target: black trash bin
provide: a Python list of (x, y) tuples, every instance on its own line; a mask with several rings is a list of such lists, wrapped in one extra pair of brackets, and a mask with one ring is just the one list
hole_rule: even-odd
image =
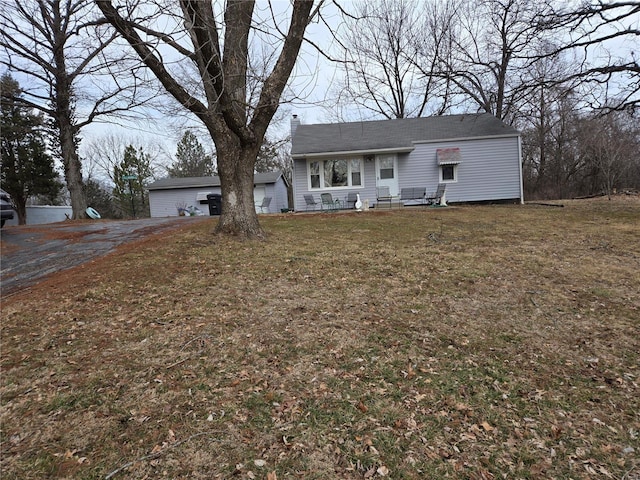
[(222, 198), (221, 194), (207, 194), (207, 198), (209, 209), (209, 214), (212, 216), (217, 215), (221, 215), (222, 211)]

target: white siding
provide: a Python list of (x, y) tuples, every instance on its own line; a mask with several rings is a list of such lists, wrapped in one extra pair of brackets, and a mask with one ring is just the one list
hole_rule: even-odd
[(446, 196), (448, 202), (464, 202), (513, 199), (520, 199), (520, 163), (518, 141), (517, 137), (455, 141), (447, 142), (417, 144), (415, 149), (405, 161), (399, 161), (399, 174), (401, 187), (425, 187), (430, 192), (435, 191), (439, 182), (439, 169), (436, 153), (437, 149), (456, 147), (460, 149), (461, 162), (457, 169), (457, 182), (447, 183)]
[[(52, 223), (64, 221), (72, 217), (72, 207), (68, 206), (49, 206), (42, 205), (38, 206), (26, 206), (26, 224), (31, 225)], [(5, 225), (18, 225), (18, 218), (17, 213), (14, 213), (14, 218), (6, 221)]]

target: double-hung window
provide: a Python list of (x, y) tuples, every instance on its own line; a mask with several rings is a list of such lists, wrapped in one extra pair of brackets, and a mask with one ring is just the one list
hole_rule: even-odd
[(313, 161), (309, 161), (309, 183), (311, 189), (324, 189), (346, 187), (362, 186), (362, 173), (363, 169), (362, 164), (362, 159), (358, 158), (345, 158), (341, 159), (336, 159)]

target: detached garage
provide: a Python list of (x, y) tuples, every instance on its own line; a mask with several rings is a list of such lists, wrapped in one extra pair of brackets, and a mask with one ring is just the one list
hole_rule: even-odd
[[(207, 194), (221, 194), (220, 181), (218, 176), (205, 177), (169, 178), (158, 180), (149, 186), (149, 200), (151, 217), (179, 216), (178, 208), (193, 206), (198, 208), (208, 215), (209, 211), (208, 207)], [(288, 184), (282, 172), (255, 173), (254, 180), (254, 198), (257, 213), (276, 213), (288, 208)], [(271, 197), (270, 205), (262, 209), (260, 207), (265, 197)]]

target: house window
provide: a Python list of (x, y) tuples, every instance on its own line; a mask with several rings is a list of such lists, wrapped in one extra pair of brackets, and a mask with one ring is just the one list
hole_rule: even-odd
[(348, 186), (348, 161), (344, 159), (339, 160), (328, 160), (324, 161), (324, 187), (328, 188)]
[(436, 153), (440, 172), (440, 183), (455, 182), (459, 181), (457, 172), (458, 166), (461, 162), (461, 154), (459, 148), (447, 148), (443, 149), (437, 149)]
[(357, 159), (350, 160), (351, 182), (351, 186), (362, 186), (361, 167), (361, 160)]
[(311, 162), (309, 165), (310, 176), (310, 180), (311, 188), (320, 188), (321, 183), (320, 168), (320, 162)]
[(440, 181), (443, 182), (456, 182), (456, 175), (457, 165), (442, 165), (440, 168), (441, 172)]
[(330, 159), (332, 160), (314, 161), (309, 162), (309, 181), (311, 189), (334, 188), (358, 186), (362, 186), (362, 159)]
[(379, 159), (379, 176), (381, 180), (388, 179), (394, 179), (394, 156), (380, 156)]

